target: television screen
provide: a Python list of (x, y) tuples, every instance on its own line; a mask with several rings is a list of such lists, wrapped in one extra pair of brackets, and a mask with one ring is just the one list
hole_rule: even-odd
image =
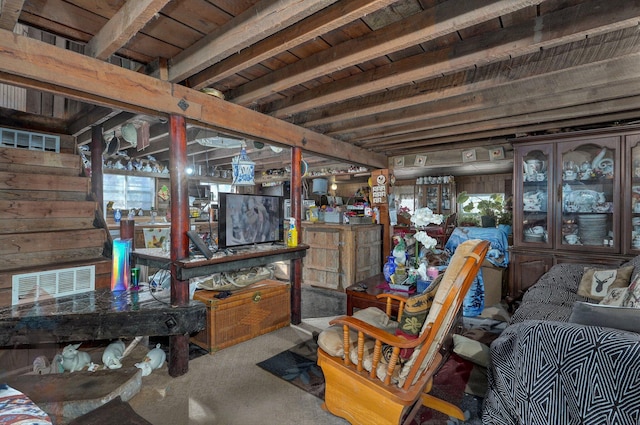
[(218, 247), (226, 248), (260, 243), (279, 242), (283, 241), (283, 197), (278, 196), (220, 193), (219, 198), (218, 233)]

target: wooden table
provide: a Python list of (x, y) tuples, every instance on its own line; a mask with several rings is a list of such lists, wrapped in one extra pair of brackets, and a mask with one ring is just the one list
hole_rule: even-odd
[(206, 306), (198, 301), (191, 301), (188, 305), (179, 307), (170, 306), (169, 291), (152, 294), (147, 290), (112, 292), (109, 288), (92, 291), (55, 298), (49, 298), (38, 301), (0, 309), (0, 346), (11, 346), (23, 344), (54, 343), (89, 340), (103, 340), (144, 335), (159, 336), (184, 335), (196, 332), (205, 328), (206, 320)]
[[(251, 246), (235, 248), (232, 253), (228, 253), (223, 250), (216, 252), (210, 260), (203, 257), (191, 257), (175, 261), (177, 279), (181, 280), (223, 272), (227, 272), (256, 266), (260, 266), (279, 261), (290, 261), (291, 305), (291, 323), (296, 324), (301, 323), (301, 292), (302, 260), (310, 246), (302, 244), (292, 248), (282, 244), (259, 244)], [(171, 264), (168, 252), (164, 252), (160, 249), (137, 249), (132, 252), (135, 263), (139, 265), (168, 269)]]
[[(380, 294), (393, 292), (399, 294), (410, 295), (406, 292), (390, 291), (379, 286), (386, 283), (383, 274), (377, 274), (353, 285), (346, 288), (347, 304), (347, 315), (352, 316), (355, 308), (362, 309), (373, 306), (385, 311), (386, 307), (386, 301), (375, 297)], [(397, 316), (397, 309), (391, 312), (393, 316)]]
[[(176, 261), (177, 276), (178, 280), (186, 280), (195, 277), (209, 275), (215, 273), (234, 271), (245, 268), (263, 265), (279, 261), (303, 259), (309, 246), (300, 243), (297, 247), (289, 247), (282, 245), (263, 244), (259, 245), (235, 248), (233, 254), (228, 254), (221, 250), (215, 253), (210, 260), (203, 257), (193, 257), (182, 259)], [(168, 253), (157, 247), (157, 249), (137, 249), (132, 252), (136, 264), (164, 269), (168, 269), (171, 262)]]

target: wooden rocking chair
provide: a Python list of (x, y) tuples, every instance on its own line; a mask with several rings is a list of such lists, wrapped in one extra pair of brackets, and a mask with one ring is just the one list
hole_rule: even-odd
[[(455, 321), (466, 294), (475, 278), (489, 248), (489, 241), (468, 240), (458, 246), (437, 288), (433, 302), (417, 339), (408, 339), (390, 333), (352, 316), (344, 316), (335, 319), (330, 323), (343, 325), (343, 356), (333, 356), (318, 348), (318, 364), (322, 368), (326, 383), (324, 408), (333, 414), (344, 418), (354, 425), (393, 424), (408, 424), (423, 405), (464, 421), (464, 414), (458, 407), (427, 393), (431, 391), (433, 376), (443, 361), (440, 350)], [(387, 298), (386, 315), (390, 316), (392, 305), (399, 302), (398, 321), (402, 318), (406, 298), (393, 294), (379, 294), (379, 298)], [(404, 365), (397, 365), (402, 350), (414, 350)], [(365, 345), (371, 348), (371, 341), (375, 341), (372, 355), (365, 356)], [(355, 349), (357, 353), (357, 361), (352, 361), (354, 354), (349, 352)], [(382, 351), (392, 353), (386, 361)]]

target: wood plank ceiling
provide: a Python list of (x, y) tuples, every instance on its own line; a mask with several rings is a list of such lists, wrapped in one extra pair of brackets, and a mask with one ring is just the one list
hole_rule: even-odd
[[(445, 173), (463, 174), (511, 171), (512, 152), (507, 139), (522, 135), (627, 123), (640, 120), (640, 0), (304, 0), (0, 0), (0, 83), (28, 88), (30, 99), (22, 109), (6, 105), (0, 112), (0, 124), (53, 131), (76, 136), (80, 145), (89, 142), (91, 125), (101, 125), (105, 133), (118, 132), (123, 124), (150, 125), (150, 146), (142, 150), (128, 148), (130, 156), (154, 155), (159, 160), (168, 160), (167, 117), (175, 108), (166, 103), (182, 99), (198, 108), (184, 110), (190, 129), (189, 155), (192, 161), (227, 167), (238, 148), (206, 147), (192, 141), (207, 128), (210, 134), (247, 140), (250, 155), (260, 169), (279, 168), (289, 161), (288, 146), (302, 146), (311, 167), (339, 168), (354, 164), (372, 167), (393, 166), (399, 178)], [(504, 148), (505, 160), (489, 161), (488, 152), (494, 148)], [(461, 163), (462, 151), (476, 149), (477, 161)], [(195, 93), (210, 88), (224, 95), (224, 100)], [(44, 110), (42, 99), (51, 99), (49, 108)], [(416, 165), (416, 158), (424, 159), (425, 167)], [(50, 43), (44, 46), (22, 37)], [(276, 149), (260, 148), (265, 143)]]

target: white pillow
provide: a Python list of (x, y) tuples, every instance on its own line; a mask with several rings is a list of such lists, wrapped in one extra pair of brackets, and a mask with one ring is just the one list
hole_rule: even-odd
[(483, 367), (487, 368), (489, 366), (490, 350), (487, 345), (458, 334), (453, 334), (453, 339), (454, 345), (453, 352), (464, 359)]
[[(335, 357), (344, 357), (343, 338), (343, 327), (340, 325), (333, 325), (319, 333), (318, 339), (318, 345), (328, 354)], [(376, 307), (368, 307), (368, 308), (356, 311), (352, 316), (356, 318), (390, 333), (394, 332), (397, 326), (397, 322), (390, 320), (383, 311)], [(355, 346), (357, 339), (357, 332), (351, 330), (350, 335), (350, 343)]]

